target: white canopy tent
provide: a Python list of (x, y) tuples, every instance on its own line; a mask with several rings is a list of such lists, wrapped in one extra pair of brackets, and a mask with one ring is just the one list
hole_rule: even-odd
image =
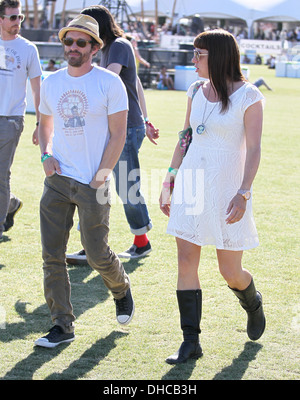
[[(175, 10), (177, 20), (184, 17), (198, 14), (203, 18), (228, 19), (241, 19), (245, 21), (249, 31), (256, 20), (263, 20), (279, 22), (300, 21), (300, 0), (208, 0), (177, 0)], [(171, 17), (174, 0), (157, 0), (158, 8), (159, 11)], [(134, 12), (141, 12), (141, 0), (127, 0), (128, 4)], [(155, 10), (155, 0), (143, 0), (143, 5), (144, 11), (151, 11)]]
[[(300, 21), (300, 0), (203, 0), (177, 0), (175, 10), (176, 19), (197, 14), (203, 18), (230, 19), (241, 19), (246, 21), (249, 31), (254, 21), (261, 20), (274, 21), (279, 22)], [(141, 14), (142, 3), (145, 14), (150, 15), (155, 15), (156, 4), (157, 2), (157, 11), (159, 15), (165, 15), (171, 18), (174, 4), (174, 0), (126, 0), (126, 3), (132, 12)], [(69, 11), (80, 12), (83, 8), (100, 3), (100, 0), (56, 0), (55, 5), (55, 14), (61, 13), (64, 7)], [(44, 5), (44, 0), (38, 0), (37, 2), (40, 10)], [(27, 0), (29, 9), (33, 9), (33, 0)], [(23, 8), (26, 0), (22, 0)], [(51, 5), (51, 1), (49, 1), (49, 8)], [(117, 2), (112, 0), (112, 4)]]
[(298, 22), (298, 20), (300, 25), (300, 0), (281, 0), (281, 2), (277, 4), (272, 7), (268, 8), (264, 14), (264, 20), (280, 22)]

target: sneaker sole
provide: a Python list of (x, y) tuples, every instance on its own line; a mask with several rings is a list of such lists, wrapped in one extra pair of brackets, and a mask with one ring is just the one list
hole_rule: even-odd
[(81, 259), (77, 258), (67, 257), (66, 260), (67, 263), (73, 265), (88, 265), (88, 263), (86, 257)]
[(65, 343), (69, 343), (75, 340), (75, 337), (72, 337), (74, 338), (64, 340), (56, 343), (49, 342), (47, 339), (43, 339), (41, 338), (36, 340), (34, 344), (37, 346), (48, 348), (54, 348), (61, 344)]
[(128, 253), (122, 253), (118, 254), (119, 259), (120, 258), (131, 259), (135, 259), (143, 257), (150, 253), (153, 250), (151, 249), (150, 249), (146, 251), (140, 255), (132, 255)]
[(117, 317), (117, 319), (118, 323), (123, 326), (126, 325), (128, 325), (131, 321), (134, 315), (135, 311), (135, 305), (133, 301), (133, 309), (131, 314), (129, 318), (124, 322), (120, 322), (118, 319)]

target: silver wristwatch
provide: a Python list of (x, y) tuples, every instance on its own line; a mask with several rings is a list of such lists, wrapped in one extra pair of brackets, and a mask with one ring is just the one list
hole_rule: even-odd
[(237, 194), (239, 194), (243, 196), (245, 200), (249, 200), (251, 196), (251, 194), (250, 190), (246, 190), (240, 189), (237, 191)]

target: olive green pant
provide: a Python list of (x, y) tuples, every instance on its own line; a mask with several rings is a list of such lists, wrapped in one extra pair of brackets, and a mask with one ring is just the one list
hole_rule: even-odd
[(100, 274), (107, 288), (111, 291), (114, 298), (119, 299), (124, 297), (129, 286), (129, 279), (118, 257), (110, 248), (108, 244), (110, 201), (110, 183), (106, 182), (105, 188), (96, 190), (87, 185), (70, 178), (55, 174), (45, 179), (44, 190), (40, 203), (40, 221), (44, 278), (44, 290), (45, 298), (50, 310), (52, 321), (57, 325), (61, 326), (65, 332), (71, 332), (75, 329), (73, 323), (75, 319), (71, 302), (71, 289), (68, 271), (66, 265), (66, 249), (70, 230), (73, 225), (73, 216), (77, 206), (78, 210), (82, 245), (86, 252), (88, 264)]

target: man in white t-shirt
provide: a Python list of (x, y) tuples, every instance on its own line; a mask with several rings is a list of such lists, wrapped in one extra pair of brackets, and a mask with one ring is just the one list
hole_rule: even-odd
[[(24, 127), (24, 118), (26, 106), (26, 99), (27, 81), (29, 77), (38, 122), (39, 118), (38, 106), (39, 106), (41, 74), (42, 74), (38, 52), (36, 46), (32, 43), (19, 35), (21, 24), (25, 17), (21, 12), (21, 4), (19, 0), (0, 0), (0, 28), (1, 32), (0, 45), (0, 85), (2, 92), (0, 103), (0, 241), (3, 240), (3, 233), (9, 230), (14, 225), (14, 217), (17, 211), (22, 207), (22, 201), (10, 192), (10, 171), (16, 149), (22, 132)], [(36, 128), (32, 138), (33, 144), (38, 145)]]
[(110, 208), (110, 174), (118, 160), (125, 142), (128, 101), (125, 87), (117, 75), (102, 68), (92, 65), (92, 58), (102, 46), (102, 41), (99, 37), (97, 22), (91, 16), (79, 15), (58, 33), (63, 44), (68, 67), (55, 72), (44, 80), (41, 89), (39, 140), (42, 155), (41, 160), (46, 174), (44, 191), (40, 204), (40, 214), (44, 277), (44, 292), (54, 325), (50, 330), (49, 334), (37, 340), (34, 344), (45, 347), (54, 347), (61, 343), (74, 341), (74, 317), (70, 296), (70, 285), (65, 256), (69, 232), (73, 224), (73, 217), (76, 206), (78, 211), (82, 244), (86, 250), (89, 265), (99, 272), (105, 284), (112, 294), (115, 301), (117, 319), (120, 324), (126, 325), (131, 321), (134, 311), (134, 304), (131, 293), (129, 279), (118, 257), (108, 246), (109, 216)]

